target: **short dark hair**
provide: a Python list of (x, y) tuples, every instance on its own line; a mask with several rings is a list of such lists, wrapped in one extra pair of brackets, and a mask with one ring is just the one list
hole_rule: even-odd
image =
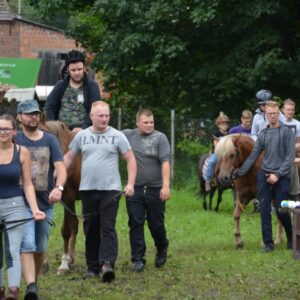
[(141, 116), (144, 115), (148, 117), (153, 116), (153, 112), (149, 109), (145, 108), (140, 108), (142, 109), (139, 109), (136, 115), (136, 120), (138, 121)]

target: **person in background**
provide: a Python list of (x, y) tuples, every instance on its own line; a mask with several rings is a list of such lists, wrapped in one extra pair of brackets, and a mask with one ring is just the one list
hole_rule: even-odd
[(92, 126), (76, 134), (70, 145), (70, 150), (64, 155), (65, 163), (67, 168), (71, 165), (77, 154), (81, 153), (82, 157), (80, 189), (80, 198), (82, 202), (83, 215), (87, 215), (92, 213), (99, 212), (94, 216), (89, 218), (85, 218), (84, 225), (87, 272), (83, 278), (98, 276), (101, 271), (103, 282), (111, 282), (115, 277), (114, 268), (118, 253), (118, 244), (117, 235), (115, 227), (117, 214), (121, 192), (121, 180), (119, 172), (119, 153), (121, 153), (127, 164), (127, 183), (124, 189), (125, 196), (132, 196), (134, 192), (134, 185), (136, 174), (136, 161), (126, 136), (121, 132), (109, 126), (110, 114), (109, 105), (102, 101), (97, 101), (92, 104), (90, 116), (92, 121)]
[(143, 108), (137, 112), (136, 119), (136, 129), (128, 129), (122, 130), (128, 139), (133, 150), (137, 161), (137, 175), (134, 189), (135, 191), (134, 195), (127, 198), (126, 204), (129, 219), (128, 224), (130, 229), (129, 234), (130, 238), (132, 267), (133, 271), (139, 272), (144, 271), (146, 247), (144, 232), (144, 225), (146, 218), (151, 235), (154, 240), (156, 249), (155, 266), (158, 268), (164, 265), (167, 260), (167, 252), (169, 244), (166, 234), (166, 230), (164, 222), (165, 204), (170, 196), (170, 162), (171, 158), (170, 147), (167, 137), (162, 133), (154, 129), (154, 116), (151, 110)]
[[(255, 110), (256, 114), (255, 114), (252, 122), (251, 133), (251, 137), (252, 137), (255, 142), (260, 131), (266, 128), (269, 124), (269, 123), (265, 115), (265, 107), (267, 103), (273, 99), (273, 96), (271, 91), (262, 89), (256, 93), (256, 99), (259, 107)], [(285, 119), (281, 111), (279, 114), (279, 121), (284, 123)]]
[[(36, 199), (34, 188), (31, 179), (31, 163), (29, 151), (25, 148), (14, 143), (14, 137), (16, 133), (16, 122), (14, 118), (8, 114), (0, 115), (0, 222), (4, 225), (1, 225), (0, 242), (0, 299), (18, 299), (19, 295), (19, 289), (21, 277), (20, 249), (23, 236), (24, 223), (32, 218), (36, 221), (45, 219), (45, 214), (39, 210)], [(4, 250), (6, 260), (8, 284), (8, 295), (5, 296), (3, 264), (3, 254)], [(32, 212), (28, 219), (25, 219), (25, 207), (24, 194)], [(5, 248), (3, 248), (3, 240), (4, 238)], [(22, 182), (22, 187), (20, 184), (20, 178)], [(18, 220), (25, 220), (19, 223)]]
[(253, 116), (252, 112), (249, 110), (244, 110), (241, 115), (241, 124), (238, 125), (233, 127), (229, 130), (229, 134), (238, 133), (242, 133), (250, 135), (251, 133), (251, 128)]
[[(36, 281), (42, 270), (44, 260), (48, 246), (48, 242), (53, 214), (53, 204), (61, 199), (62, 194), (67, 175), (63, 161), (63, 157), (58, 140), (52, 135), (46, 132), (39, 130), (40, 117), (41, 113), (37, 101), (29, 99), (19, 103), (17, 107), (17, 119), (21, 124), (22, 131), (18, 132), (15, 138), (16, 143), (27, 148), (31, 156), (31, 174), (39, 207), (45, 214), (47, 218), (45, 221), (36, 223), (32, 221), (25, 224), (22, 244), (21, 245), (21, 259), (23, 275), (27, 288), (24, 300), (38, 299), (38, 291)], [(32, 214), (30, 208), (26, 205), (26, 218)], [(56, 178), (54, 181), (54, 170), (56, 173)]]
[(283, 104), (283, 109), (282, 109), (285, 119), (285, 120), (284, 124), (291, 129), (292, 129), (295, 135), (295, 139), (296, 155), (295, 162), (293, 165), (291, 172), (291, 176), (290, 197), (291, 199), (297, 201), (299, 200), (300, 189), (299, 176), (298, 164), (300, 161), (299, 155), (300, 149), (300, 122), (294, 118), (296, 105), (294, 101), (291, 99), (286, 99)]
[(91, 105), (94, 101), (101, 100), (99, 87), (96, 81), (91, 79), (87, 74), (85, 63), (85, 58), (82, 52), (75, 50), (73, 50), (66, 54), (65, 65), (68, 75), (63, 79), (57, 82), (47, 99), (45, 106), (46, 120), (59, 120), (64, 122), (74, 134), (90, 126), (91, 122), (89, 114), (91, 109)]
[(216, 118), (215, 123), (218, 129), (213, 135), (212, 140), (212, 148), (211, 153), (206, 164), (205, 163), (204, 169), (203, 176), (205, 180), (205, 189), (208, 193), (211, 189), (211, 183), (214, 169), (217, 163), (217, 157), (214, 153), (214, 149), (219, 140), (219, 139), (228, 134), (228, 130), (230, 121), (228, 117), (222, 112), (220, 112), (219, 116)]
[(233, 179), (236, 179), (246, 174), (258, 157), (264, 150), (264, 156), (262, 166), (257, 177), (257, 189), (258, 197), (261, 202), (260, 208), (261, 214), (261, 227), (264, 246), (263, 251), (270, 252), (274, 250), (274, 244), (272, 234), (272, 227), (271, 208), (272, 200), (277, 215), (285, 230), (287, 238), (287, 248), (292, 249), (292, 227), (290, 213), (280, 210), (281, 200), (288, 199), (288, 195), (290, 184), (290, 171), (295, 159), (295, 135), (292, 130), (279, 121), (279, 115), (280, 111), (277, 103), (273, 101), (269, 101), (266, 105), (266, 115), (269, 125), (259, 133), (253, 149), (250, 155), (239, 169), (236, 169), (233, 174)]

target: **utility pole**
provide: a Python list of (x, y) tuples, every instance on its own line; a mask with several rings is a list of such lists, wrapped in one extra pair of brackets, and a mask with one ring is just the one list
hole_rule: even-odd
[(21, 0), (18, 0), (18, 15), (20, 18), (21, 14)]

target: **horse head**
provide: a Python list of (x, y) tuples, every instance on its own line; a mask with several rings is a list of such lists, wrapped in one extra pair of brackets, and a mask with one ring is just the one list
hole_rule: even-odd
[(249, 155), (252, 150), (254, 141), (249, 136), (242, 134), (232, 134), (224, 137), (219, 141), (215, 149), (215, 152), (218, 158), (218, 169), (219, 167), (218, 179), (223, 185), (227, 185), (232, 184), (232, 174), (235, 169), (240, 167)]

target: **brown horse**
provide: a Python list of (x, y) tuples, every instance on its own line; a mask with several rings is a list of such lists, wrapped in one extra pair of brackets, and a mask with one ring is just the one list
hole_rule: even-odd
[[(218, 157), (218, 161), (220, 170), (217, 178), (224, 184), (232, 181), (231, 179), (233, 171), (241, 166), (250, 154), (254, 145), (254, 141), (248, 135), (240, 134), (232, 134), (222, 138), (217, 145), (215, 149), (215, 152)], [(236, 203), (234, 211), (234, 230), (235, 244), (236, 248), (243, 248), (244, 243), (241, 239), (240, 228), (240, 215), (250, 201), (257, 197), (256, 182), (256, 178), (262, 164), (263, 155), (261, 155), (246, 174), (238, 179), (234, 180), (234, 184), (236, 192)]]
[[(75, 200), (78, 199), (78, 193), (80, 180), (81, 162), (81, 156), (78, 155), (76, 159), (73, 163), (68, 170), (68, 174), (67, 181), (64, 188), (61, 201), (63, 201), (68, 209), (64, 209), (64, 217), (63, 224), (61, 230), (61, 234), (63, 238), (64, 242), (64, 247), (61, 265), (58, 269), (58, 274), (69, 270), (70, 265), (74, 262), (75, 256), (75, 247), (76, 239), (78, 231), (78, 218), (75, 216)], [(73, 134), (63, 122), (57, 121), (48, 121), (40, 124), (41, 129), (53, 134), (58, 138), (63, 154), (67, 153), (70, 142), (73, 138)], [(69, 209), (74, 212), (74, 214), (72, 214), (67, 210)]]

